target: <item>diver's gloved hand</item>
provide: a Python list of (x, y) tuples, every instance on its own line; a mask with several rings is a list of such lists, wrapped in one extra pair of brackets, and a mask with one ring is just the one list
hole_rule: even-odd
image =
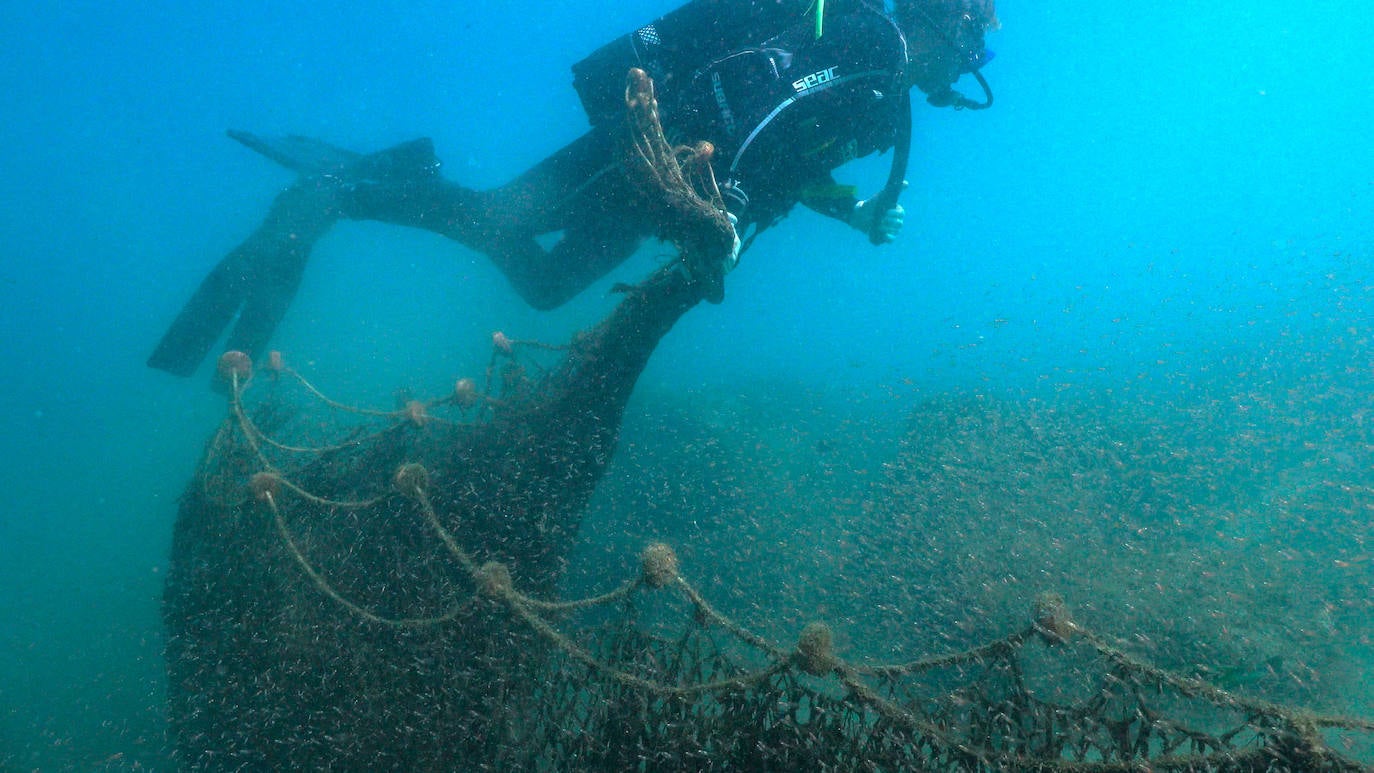
[(683, 264), (687, 278), (700, 287), (703, 299), (712, 304), (720, 304), (724, 298), (724, 276), (734, 269), (738, 262), (742, 244), (737, 230), (738, 224), (737, 216), (725, 211), (731, 227), (732, 245), (729, 252), (718, 257), (712, 256), (709, 261), (695, 265)]
[(729, 255), (723, 263), (723, 273), (728, 273), (734, 269), (738, 264), (742, 243), (738, 233), (738, 220), (737, 216), (727, 211), (726, 215), (732, 227), (733, 242), (732, 249)]
[(721, 303), (724, 298), (724, 278), (738, 263), (742, 243), (737, 230), (738, 218), (734, 214), (724, 211), (731, 227), (732, 245), (728, 253), (721, 254), (698, 252), (684, 253), (678, 265), (684, 277), (699, 288), (703, 299), (713, 304)]
[[(899, 204), (880, 212), (881, 203), (870, 199), (857, 202), (848, 219), (849, 224), (856, 229), (871, 236), (875, 243), (884, 244), (895, 240), (904, 223), (904, 208)], [(907, 184), (903, 182), (903, 189)]]

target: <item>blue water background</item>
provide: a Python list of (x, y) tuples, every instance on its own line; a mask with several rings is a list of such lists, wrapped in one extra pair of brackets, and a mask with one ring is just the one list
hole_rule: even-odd
[[(235, 3), (17, 3), (1, 9), (0, 232), (0, 379), (0, 677), (0, 760), (20, 770), (161, 764), (161, 624), (157, 613), (177, 499), (224, 407), (203, 374), (186, 381), (144, 368), (143, 359), (206, 269), (251, 230), (290, 175), (225, 138), (225, 128), (307, 134), (366, 151), (422, 135), (433, 136), (448, 176), (476, 186), (499, 184), (586, 128), (566, 68), (599, 44), (671, 8), (671, 2), (496, 4), (369, 2), (337, 4), (250, 1)], [(751, 390), (761, 383), (808, 383), (846, 394), (888, 385), (1037, 391), (1080, 385), (1168, 383), (1231, 351), (1264, 351), (1274, 339), (1305, 334), (1317, 347), (1345, 329), (1368, 329), (1374, 205), (1374, 70), (1368, 62), (1374, 15), (1354, 0), (1308, 2), (1004, 4), (989, 75), (998, 103), (987, 113), (918, 110), (905, 231), (895, 245), (878, 250), (840, 224), (800, 211), (761, 241), (729, 279), (727, 303), (695, 309), (663, 343), (645, 377), (645, 388)], [(484, 363), (491, 329), (554, 339), (597, 318), (610, 304), (602, 284), (553, 314), (528, 311), (483, 258), (436, 236), (372, 224), (344, 223), (321, 243), (276, 345), (353, 401), (385, 404), (400, 384), (433, 395)], [(870, 192), (883, 182), (886, 160), (858, 163), (840, 174)], [(650, 248), (616, 277), (642, 276), (666, 251)], [(871, 411), (898, 414), (905, 404), (875, 397)], [(1367, 347), (1349, 351), (1354, 367), (1371, 367)], [(1335, 303), (1331, 276), (1347, 289)]]

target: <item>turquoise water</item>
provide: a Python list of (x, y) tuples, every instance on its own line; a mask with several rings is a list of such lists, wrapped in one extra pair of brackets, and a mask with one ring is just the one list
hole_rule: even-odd
[[(729, 278), (727, 302), (694, 310), (663, 343), (642, 383), (646, 393), (674, 395), (703, 421), (730, 427), (769, 390), (796, 390), (794, 401), (886, 428), (839, 444), (848, 453), (882, 456), (922, 396), (979, 391), (1041, 398), (1066, 392), (1118, 393), (1183, 412), (1207, 381), (1206, 396), (1260, 394), (1285, 377), (1307, 386), (1288, 418), (1340, 429), (1333, 473), (1364, 486), (1372, 457), (1364, 423), (1370, 356), (1374, 212), (1374, 146), (1366, 140), (1374, 82), (1365, 53), (1374, 19), (1361, 4), (1341, 3), (1094, 4), (1091, 8), (1004, 3), (988, 72), (998, 104), (986, 113), (918, 110), (906, 228), (896, 245), (876, 250), (847, 228), (801, 211), (762, 239)], [(433, 136), (448, 177), (478, 186), (503, 182), (586, 128), (566, 68), (601, 43), (669, 9), (672, 3), (572, 4), (476, 10), (463, 3), (247, 3), (221, 6), (161, 3), (127, 11), (96, 3), (4, 9), (4, 174), (0, 431), (8, 505), (0, 513), (0, 767), (23, 769), (163, 768), (160, 597), (177, 499), (225, 406), (204, 375), (180, 381), (142, 366), (149, 349), (208, 267), (252, 228), (289, 175), (223, 137), (225, 128), (307, 134), (366, 151), (422, 135)], [(598, 318), (610, 304), (602, 284), (553, 314), (528, 311), (483, 258), (431, 235), (349, 222), (322, 241), (276, 345), (352, 401), (387, 404), (399, 384), (437, 395), (458, 375), (483, 366), (491, 329), (554, 340)], [(1329, 513), (1341, 541), (1342, 561), (1368, 554), (1347, 544), (1371, 539), (1368, 510)], [(865, 191), (882, 185), (884, 161), (842, 171)], [(647, 249), (614, 278), (631, 279), (657, 263), (664, 251)], [(1369, 581), (1374, 560), (1347, 567)]]

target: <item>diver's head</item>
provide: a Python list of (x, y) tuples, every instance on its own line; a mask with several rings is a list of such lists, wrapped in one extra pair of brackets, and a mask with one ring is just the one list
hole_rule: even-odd
[(894, 9), (895, 18), (907, 38), (909, 55), (909, 71), (912, 83), (928, 95), (933, 104), (958, 104), (951, 99), (958, 96), (950, 88), (964, 74), (977, 72), (992, 56), (985, 46), (985, 33), (1001, 26), (996, 17), (995, 0), (897, 0)]

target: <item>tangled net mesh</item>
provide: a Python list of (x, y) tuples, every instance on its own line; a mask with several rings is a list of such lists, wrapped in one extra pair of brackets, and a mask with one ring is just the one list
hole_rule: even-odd
[[(643, 547), (637, 574), (600, 595), (570, 601), (548, 598), (548, 584), (531, 591), (492, 550), (464, 544), (463, 523), (436, 509), (430, 472), (416, 461), (393, 464), (385, 474), (365, 467), (330, 480), (368, 480), (345, 493), (311, 490), (309, 464), (287, 461), (304, 456), (318, 458), (441, 425), (455, 432), (475, 423), (500, 399), (461, 385), (447, 398), (391, 411), (361, 411), (328, 398), (293, 369), (273, 359), (271, 396), (248, 409), (246, 384), (233, 375), (229, 419), (214, 439), (198, 479), (223, 507), (256, 512), (271, 528), (283, 560), (271, 571), (288, 573), (318, 603), (293, 606), (298, 617), (285, 627), (320, 634), (321, 618), (366, 639), (379, 630), (462, 638), (471, 626), (504, 631), (490, 641), (521, 642), (521, 650), (474, 661), (500, 684), (500, 709), (493, 708), (481, 735), (465, 738), (467, 759), (502, 769), (1112, 770), (1363, 770), (1365, 764), (1331, 749), (1331, 733), (1374, 734), (1374, 721), (1311, 712), (1251, 698), (1149, 664), (1106, 636), (1075, 622), (1064, 599), (1050, 592), (1029, 600), (1026, 626), (971, 648), (899, 663), (850, 662), (836, 649), (831, 628), (822, 620), (806, 625), (790, 643), (772, 641), (722, 612), (699, 592), (671, 546), (656, 542)], [(313, 449), (274, 439), (263, 424), (280, 419), (292, 384), (298, 393), (365, 420), (340, 441)], [(363, 556), (354, 531), (370, 521), (369, 511), (406, 526), (383, 537), (372, 527), (370, 538), (393, 543)], [(351, 670), (337, 675), (360, 682), (379, 665), (357, 653)], [(496, 357), (514, 359), (527, 342), (497, 349)], [(1046, 684), (1071, 673), (1072, 686)], [(400, 577), (408, 584), (400, 590), (386, 587)]]
[[(845, 632), (813, 619), (786, 642), (760, 633), (714, 604), (695, 584), (708, 570), (685, 564), (672, 544), (641, 545), (633, 575), (584, 599), (557, 598), (587, 500), (614, 448), (623, 403), (652, 347), (683, 311), (720, 291), (701, 262), (681, 272), (670, 266), (628, 293), (616, 317), (562, 349), (497, 334), (484, 378), (458, 380), (449, 394), (434, 400), (405, 399), (393, 410), (357, 409), (326, 395), (276, 353), (259, 369), (238, 353), (220, 361), (229, 394), (229, 416), (211, 441), (181, 507), (166, 600), (172, 732), (182, 763), (206, 769), (789, 770), (1333, 771), (1366, 769), (1331, 740), (1374, 736), (1374, 722), (1248, 698), (1198, 677), (1157, 667), (1075, 619), (1066, 600), (1051, 592), (1025, 599), (1025, 624), (958, 650), (886, 664), (849, 658), (836, 642)], [(727, 248), (702, 149), (673, 148), (663, 141), (648, 79), (632, 75), (627, 96), (633, 139), (626, 149), (640, 186), (661, 192), (665, 231), (691, 261)]]

